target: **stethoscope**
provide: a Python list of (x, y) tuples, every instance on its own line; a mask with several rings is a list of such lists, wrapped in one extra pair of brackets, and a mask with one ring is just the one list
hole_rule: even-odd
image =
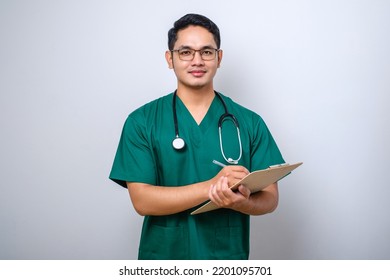
[[(218, 122), (219, 138), (221, 152), (223, 157), (225, 161), (231, 164), (237, 164), (241, 158), (242, 154), (242, 147), (240, 135), (239, 124), (235, 116), (229, 113), (226, 104), (221, 96), (218, 92), (214, 91), (216, 95), (222, 103), (225, 111), (225, 113), (221, 115)], [(224, 121), (228, 120), (229, 118), (234, 124), (237, 130), (237, 135), (239, 144), (239, 148), (240, 152), (238, 159), (227, 158), (224, 153), (222, 135), (222, 125)], [(184, 139), (179, 136), (178, 122), (177, 118), (176, 107), (176, 102), (177, 90), (173, 94), (173, 113), (175, 132), (175, 137), (172, 143), (173, 148), (177, 150), (181, 150), (185, 147), (185, 143)]]

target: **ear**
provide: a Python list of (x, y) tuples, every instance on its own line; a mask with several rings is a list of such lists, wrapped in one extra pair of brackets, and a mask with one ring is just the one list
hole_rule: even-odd
[(168, 50), (165, 53), (165, 57), (168, 64), (169, 69), (173, 69), (173, 61), (172, 52)]
[(223, 55), (223, 51), (221, 50), (219, 50), (218, 55), (218, 67), (219, 69), (222, 59)]

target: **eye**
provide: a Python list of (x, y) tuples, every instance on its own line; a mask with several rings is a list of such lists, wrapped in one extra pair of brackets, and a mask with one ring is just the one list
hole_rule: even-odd
[(192, 55), (192, 51), (187, 49), (183, 49), (178, 51), (179, 53), (179, 55), (184, 56), (188, 56)]
[(215, 51), (216, 50), (210, 49), (203, 49), (201, 54), (204, 56), (213, 56)]

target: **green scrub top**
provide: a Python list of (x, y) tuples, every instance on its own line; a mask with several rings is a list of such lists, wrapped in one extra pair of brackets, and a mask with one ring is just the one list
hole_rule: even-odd
[[(109, 178), (126, 188), (126, 182), (139, 182), (162, 186), (183, 186), (211, 179), (222, 169), (211, 162), (215, 160), (225, 163), (221, 151), (218, 130), (218, 120), (225, 111), (221, 101), (216, 96), (202, 122), (198, 125), (178, 96), (176, 105), (179, 134), (186, 142), (185, 149), (177, 151), (173, 148), (172, 142), (175, 137), (172, 102), (173, 94), (171, 93), (147, 104), (136, 110), (127, 117)], [(164, 216), (145, 216), (141, 236), (138, 259), (249, 259), (249, 216), (229, 209), (220, 209), (196, 215), (189, 215), (195, 208), (175, 214)], [(239, 105), (226, 96), (222, 95), (229, 112), (235, 116), (239, 123), (242, 146), (242, 156), (238, 164), (244, 166), (251, 171), (266, 168), (271, 165), (285, 163), (273, 138), (261, 117), (255, 113)], [(222, 131), (223, 147), (226, 157), (238, 159), (240, 151), (236, 128), (232, 121), (226, 120), (223, 124)]]

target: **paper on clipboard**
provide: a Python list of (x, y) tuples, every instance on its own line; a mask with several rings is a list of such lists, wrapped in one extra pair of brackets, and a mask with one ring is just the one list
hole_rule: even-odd
[[(292, 164), (287, 164), (272, 166), (269, 168), (262, 170), (255, 171), (249, 174), (230, 188), (235, 191), (239, 185), (243, 185), (250, 189), (251, 193), (255, 193), (272, 184), (278, 181), (287, 175), (302, 164), (302, 162)], [(191, 215), (198, 214), (209, 211), (214, 210), (220, 208), (211, 201), (208, 202), (191, 213)]]

